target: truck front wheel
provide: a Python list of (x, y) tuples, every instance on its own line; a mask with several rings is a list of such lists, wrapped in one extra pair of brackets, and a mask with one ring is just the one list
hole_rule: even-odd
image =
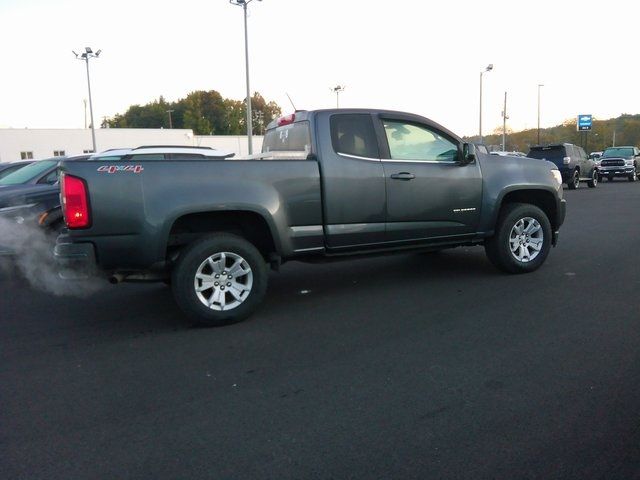
[(512, 203), (503, 207), (500, 213), (494, 236), (488, 239), (485, 244), (485, 251), (490, 261), (498, 268), (508, 273), (526, 273), (534, 271), (543, 264), (550, 250), (552, 237), (550, 221), (544, 212), (535, 205), (519, 203)]
[(195, 322), (208, 326), (221, 326), (241, 321), (250, 315), (262, 301), (266, 291), (268, 276), (266, 262), (254, 245), (242, 238), (233, 234), (221, 233), (203, 238), (186, 247), (180, 255), (172, 272), (171, 282), (175, 299), (181, 309)]

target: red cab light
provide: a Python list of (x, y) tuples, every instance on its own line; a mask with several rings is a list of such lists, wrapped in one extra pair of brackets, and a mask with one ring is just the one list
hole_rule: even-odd
[(81, 179), (67, 174), (61, 174), (61, 201), (64, 218), (69, 229), (76, 229), (87, 228), (90, 224), (90, 214), (89, 209), (88, 194), (85, 182)]
[(294, 123), (295, 119), (295, 113), (278, 118), (277, 124), (279, 127), (282, 126), (288, 125)]

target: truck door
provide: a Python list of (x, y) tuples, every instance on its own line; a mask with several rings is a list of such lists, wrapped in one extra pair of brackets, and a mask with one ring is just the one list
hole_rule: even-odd
[(331, 248), (341, 248), (374, 244), (383, 242), (385, 237), (385, 205), (386, 201), (384, 171), (380, 158), (379, 149), (372, 116), (367, 113), (318, 114), (316, 126), (321, 164), (322, 196), (326, 243)]
[(378, 119), (378, 128), (387, 143), (382, 146), (382, 163), (385, 170), (387, 202), (387, 241), (416, 241), (444, 236), (463, 235), (476, 233), (480, 218), (482, 194), (482, 178), (478, 161), (463, 165), (459, 160), (460, 144), (458, 140), (430, 125), (419, 123), (412, 119), (385, 116)]

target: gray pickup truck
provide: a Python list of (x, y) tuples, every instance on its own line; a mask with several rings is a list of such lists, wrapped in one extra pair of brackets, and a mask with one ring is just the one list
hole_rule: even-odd
[(65, 268), (96, 266), (114, 282), (155, 280), (170, 283), (177, 303), (190, 318), (208, 325), (222, 325), (245, 319), (259, 304), (266, 293), (269, 265), (276, 270), (283, 261), (339, 258), (360, 254), (416, 250), (430, 251), (464, 245), (483, 245), (492, 264), (509, 273), (531, 272), (543, 264), (566, 216), (560, 172), (553, 163), (517, 157), (496, 157), (481, 153), (453, 133), (424, 117), (400, 112), (364, 109), (299, 111), (272, 122), (267, 128), (261, 154), (242, 159), (171, 155), (127, 155), (108, 161), (61, 162), (61, 197), (68, 230), (59, 236), (54, 254)]

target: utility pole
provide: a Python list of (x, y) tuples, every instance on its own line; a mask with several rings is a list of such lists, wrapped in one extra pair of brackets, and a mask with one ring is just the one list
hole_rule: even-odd
[(482, 106), (483, 84), (483, 75), (485, 72), (489, 72), (493, 70), (493, 64), (489, 64), (485, 69), (485, 70), (480, 72), (480, 87), (479, 110), (479, 135), (480, 143), (483, 144), (482, 125)]
[(250, 156), (253, 153), (252, 138), (252, 116), (251, 99), (250, 84), (249, 63), (248, 40), (247, 15), (247, 6), (252, 0), (228, 0), (233, 5), (240, 6), (243, 8), (244, 18), (245, 53), (246, 88), (246, 120), (248, 143), (248, 152)]
[(170, 109), (165, 112), (168, 113), (169, 121), (169, 129), (172, 129), (172, 116), (171, 114), (176, 110)]
[(84, 129), (87, 129), (87, 98), (83, 99), (84, 109)]
[(339, 109), (339, 94), (344, 91), (346, 87), (343, 85), (336, 85), (336, 86), (331, 88), (331, 89), (336, 95), (336, 108)]
[(506, 151), (506, 120), (509, 118), (507, 114), (507, 93), (505, 90), (504, 99), (504, 104), (502, 113), (503, 121), (502, 147), (502, 152)]
[(538, 84), (538, 92), (537, 113), (537, 144), (540, 145), (540, 89), (545, 85), (541, 84)]
[(85, 61), (86, 65), (87, 78), (90, 113), (92, 137), (93, 152), (95, 153), (97, 150), (96, 144), (95, 129), (92, 104), (92, 100), (90, 80), (89, 65), (89, 58), (98, 58), (101, 52), (101, 49), (94, 53), (90, 47), (85, 47), (85, 52), (81, 54), (77, 54), (77, 53), (73, 51), (74, 54), (78, 60)]

